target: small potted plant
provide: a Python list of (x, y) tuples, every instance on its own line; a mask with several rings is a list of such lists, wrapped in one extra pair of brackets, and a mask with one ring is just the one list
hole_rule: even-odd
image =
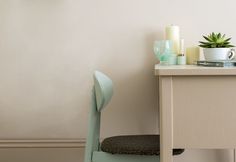
[(231, 38), (225, 38), (225, 34), (211, 32), (209, 35), (202, 37), (206, 40), (205, 42), (201, 41), (199, 41), (199, 46), (203, 48), (203, 52), (206, 60), (209, 61), (226, 60), (231, 60), (234, 58), (235, 54), (235, 53), (234, 49), (231, 48), (235, 46), (230, 43)]

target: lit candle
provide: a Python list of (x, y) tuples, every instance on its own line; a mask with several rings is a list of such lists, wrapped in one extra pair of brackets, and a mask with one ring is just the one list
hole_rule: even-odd
[(189, 47), (187, 48), (186, 49), (186, 54), (187, 60), (187, 64), (195, 64), (197, 60), (198, 61), (200, 57), (200, 48), (198, 47)]
[(166, 39), (169, 40), (173, 41), (173, 47), (174, 53), (178, 54), (179, 52), (179, 40), (180, 42), (179, 36), (180, 38), (179, 34), (180, 36), (179, 32), (180, 34), (179, 29), (179, 27), (174, 25), (170, 25), (172, 26), (167, 26), (166, 29)]

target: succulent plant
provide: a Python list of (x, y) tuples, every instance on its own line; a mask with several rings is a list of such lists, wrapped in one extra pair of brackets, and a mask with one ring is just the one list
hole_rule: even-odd
[(225, 34), (222, 35), (221, 33), (215, 33), (213, 32), (208, 35), (206, 36), (203, 36), (207, 42), (199, 41), (200, 44), (199, 45), (200, 47), (207, 48), (225, 48), (234, 47), (234, 45), (231, 45), (230, 42), (231, 38), (225, 38)]

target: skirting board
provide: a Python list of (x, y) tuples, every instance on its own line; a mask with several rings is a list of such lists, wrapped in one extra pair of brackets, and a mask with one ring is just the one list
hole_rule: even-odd
[(0, 148), (84, 148), (85, 146), (86, 140), (83, 138), (79, 139), (55, 139), (57, 140), (51, 139), (40, 139), (28, 140), (22, 139), (0, 140)]

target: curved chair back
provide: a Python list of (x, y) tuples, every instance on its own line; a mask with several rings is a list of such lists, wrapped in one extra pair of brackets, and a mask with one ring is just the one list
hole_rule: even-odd
[(112, 97), (113, 93), (113, 84), (111, 79), (107, 76), (101, 72), (97, 71), (95, 71), (94, 76), (94, 80), (95, 94), (96, 98), (97, 110), (98, 111), (100, 112), (109, 102)]
[(92, 162), (92, 155), (94, 151), (98, 151), (99, 150), (100, 132), (100, 125), (101, 111), (109, 102), (113, 94), (113, 85), (111, 79), (101, 72), (97, 71), (96, 70), (93, 76), (94, 76), (94, 87), (92, 92), (91, 105), (91, 110), (89, 120), (89, 124), (88, 135), (86, 145), (85, 158), (84, 162)]

